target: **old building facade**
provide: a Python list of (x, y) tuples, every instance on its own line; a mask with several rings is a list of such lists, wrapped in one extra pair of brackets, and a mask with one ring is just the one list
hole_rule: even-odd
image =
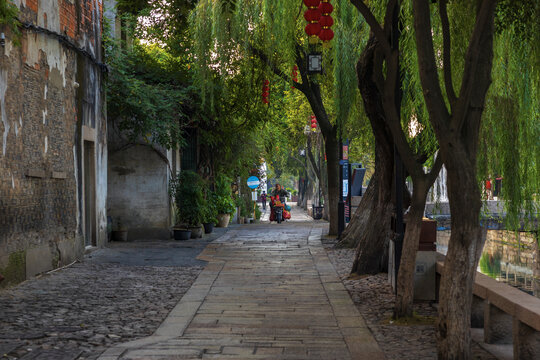
[(104, 75), (101, 40), (103, 0), (9, 0), (20, 10), (18, 16), (22, 24), (19, 45), (12, 31), (5, 27), (0, 30), (5, 33), (5, 47), (0, 49), (0, 273), (5, 279), (0, 286), (18, 282), (42, 272), (67, 264), (83, 254), (86, 247), (103, 245), (106, 239), (107, 142), (102, 83)]

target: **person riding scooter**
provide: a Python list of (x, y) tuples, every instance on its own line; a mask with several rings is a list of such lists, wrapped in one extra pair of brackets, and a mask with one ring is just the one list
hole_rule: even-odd
[(270, 221), (278, 221), (278, 224), (282, 220), (290, 219), (291, 216), (290, 213), (286, 208), (287, 207), (286, 202), (286, 198), (288, 195), (287, 191), (282, 188), (280, 184), (276, 184), (274, 189), (271, 193), (271, 199), (270, 206), (271, 208)]

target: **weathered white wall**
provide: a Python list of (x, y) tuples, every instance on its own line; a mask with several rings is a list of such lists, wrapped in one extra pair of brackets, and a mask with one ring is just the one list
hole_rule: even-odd
[(108, 188), (108, 213), (113, 219), (114, 225), (119, 219), (128, 229), (128, 237), (132, 239), (145, 238), (169, 239), (169, 203), (167, 186), (168, 168), (163, 158), (148, 146), (136, 145), (123, 150), (109, 153)]

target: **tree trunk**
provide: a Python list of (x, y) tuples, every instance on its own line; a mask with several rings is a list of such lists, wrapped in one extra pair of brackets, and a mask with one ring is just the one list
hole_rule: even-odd
[[(354, 262), (350, 273), (367, 274), (374, 274), (387, 271), (388, 252), (388, 242), (392, 235), (390, 225), (391, 216), (393, 212), (393, 205), (391, 197), (392, 169), (376, 170), (370, 182), (371, 190), (369, 188), (365, 195), (365, 201), (371, 205), (370, 211), (365, 211), (365, 226), (356, 228), (356, 232), (359, 237)], [(354, 237), (356, 233), (351, 231), (348, 236)]]
[(439, 316), (437, 321), (438, 353), (438, 359), (470, 359), (470, 328), (471, 306), (473, 295), (473, 286), (479, 259), (482, 251), (485, 239), (485, 233), (479, 224), (479, 216), (481, 207), (480, 192), (476, 179), (476, 163), (463, 157), (463, 152), (454, 147), (455, 154), (446, 157), (448, 192), (451, 214), (451, 235), (443, 273), (441, 278), (440, 291)]
[(374, 195), (377, 190), (374, 186), (379, 182), (374, 179), (379, 174), (374, 173), (363, 196), (357, 209), (354, 213), (349, 223), (342, 234), (340, 241), (336, 245), (337, 248), (356, 248), (364, 230), (365, 230), (368, 225), (369, 216), (374, 204)]
[(392, 190), (394, 159), (393, 143), (390, 132), (385, 123), (382, 101), (382, 95), (378, 89), (374, 79), (375, 65), (375, 58), (378, 45), (375, 36), (371, 36), (357, 64), (358, 85), (363, 99), (365, 111), (369, 119), (375, 139), (375, 170), (363, 199), (342, 237), (342, 243), (357, 244), (356, 255), (352, 271), (361, 274), (375, 274), (382, 271), (387, 271), (387, 246), (391, 235), (390, 224), (391, 215), (393, 211)]
[(413, 181), (413, 190), (410, 209), (406, 217), (406, 226), (399, 269), (397, 281), (397, 293), (394, 314), (394, 318), (409, 317), (413, 317), (414, 283), (414, 275), (416, 258), (424, 211), (427, 194), (430, 185), (423, 181), (417, 179)]

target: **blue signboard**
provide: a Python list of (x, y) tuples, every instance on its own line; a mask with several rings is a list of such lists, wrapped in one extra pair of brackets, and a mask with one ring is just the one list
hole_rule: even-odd
[(254, 189), (258, 188), (259, 184), (260, 186), (260, 181), (258, 177), (254, 176), (252, 176), (247, 179), (247, 184), (249, 188)]

